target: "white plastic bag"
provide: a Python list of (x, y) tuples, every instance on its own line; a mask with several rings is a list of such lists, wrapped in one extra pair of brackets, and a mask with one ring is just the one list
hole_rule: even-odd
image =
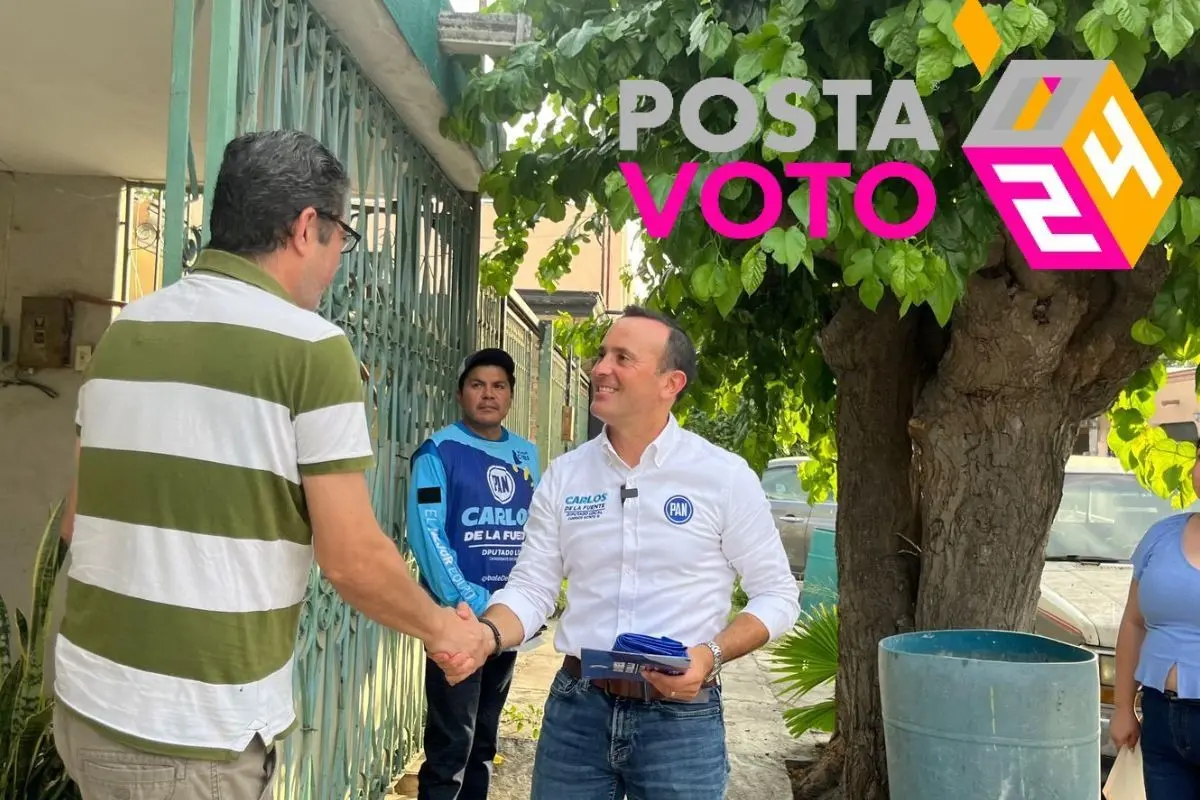
[(1103, 794), (1106, 800), (1146, 800), (1143, 777), (1142, 751), (1140, 741), (1132, 749), (1121, 747), (1103, 789)]

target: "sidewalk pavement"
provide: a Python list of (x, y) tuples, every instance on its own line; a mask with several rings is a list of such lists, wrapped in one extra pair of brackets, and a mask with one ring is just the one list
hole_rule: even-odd
[[(786, 762), (792, 760), (806, 761), (811, 759), (813, 745), (828, 738), (811, 734), (798, 741), (788, 734), (782, 715), (783, 706), (771, 684), (769, 659), (764, 650), (729, 663), (722, 672), (726, 715), (726, 736), (732, 772), (726, 800), (760, 800), (764, 798), (791, 798), (792, 792)], [(513, 684), (501, 725), (501, 740), (489, 800), (529, 800), (532, 770), (542, 712), (550, 684), (563, 659), (553, 646), (554, 626), (551, 622), (538, 649), (519, 655)], [(415, 779), (410, 777), (402, 783), (412, 793), (393, 796), (391, 800), (415, 796)], [(822, 697), (808, 697), (805, 702), (814, 702)], [(416, 765), (409, 769), (409, 776), (415, 776)]]

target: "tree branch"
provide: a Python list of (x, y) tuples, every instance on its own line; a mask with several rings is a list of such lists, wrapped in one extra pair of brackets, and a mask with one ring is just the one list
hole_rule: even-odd
[[(1071, 336), (1087, 309), (1086, 301), (1070, 276), (1053, 276), (1032, 271), (1016, 249), (1005, 244), (1005, 269), (976, 273), (968, 280), (965, 294), (954, 313), (950, 344), (937, 373), (948, 389), (966, 395), (1023, 394), (1035, 389), (1041, 390), (1059, 368)], [(994, 357), (1002, 349), (1003, 358)]]
[(1082, 420), (1098, 415), (1107, 409), (1133, 373), (1151, 363), (1160, 355), (1157, 347), (1139, 344), (1131, 337), (1131, 328), (1136, 321), (1149, 313), (1156, 297), (1170, 274), (1170, 267), (1164, 247), (1156, 246), (1146, 248), (1133, 270), (1093, 275), (1093, 296), (1098, 302), (1095, 312), (1088, 315), (1090, 324), (1079, 329), (1062, 364), (1062, 379), (1072, 395), (1074, 417)]

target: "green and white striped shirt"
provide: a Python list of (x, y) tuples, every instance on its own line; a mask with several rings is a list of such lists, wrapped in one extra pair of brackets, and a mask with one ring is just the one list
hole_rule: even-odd
[(312, 564), (312, 534), (300, 478), (306, 475), (369, 469), (374, 463), (358, 360), (340, 327), (294, 304), (277, 282), (252, 263), (222, 251), (203, 251), (194, 271), (176, 283), (127, 306), (99, 342), (80, 391), (77, 418), (82, 443), (77, 506), (64, 619), (56, 647), (56, 692), (63, 705), (126, 744), (165, 754), (215, 759), (236, 757), (259, 734), (268, 744), (294, 729), (293, 658), (299, 618)]

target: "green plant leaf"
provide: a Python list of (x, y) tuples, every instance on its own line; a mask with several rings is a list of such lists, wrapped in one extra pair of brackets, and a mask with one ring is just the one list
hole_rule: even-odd
[(1157, 13), (1152, 24), (1155, 39), (1170, 59), (1179, 55), (1188, 44), (1195, 32), (1195, 26), (1184, 10), (1184, 0), (1159, 0)]
[(785, 709), (783, 715), (786, 726), (790, 735), (798, 739), (810, 731), (814, 730), (831, 733), (835, 730), (836, 722), (836, 703), (834, 699), (826, 699), (812, 705)]
[(882, 299), (885, 292), (885, 288), (882, 282), (877, 278), (872, 275), (867, 277), (859, 286), (859, 296), (864, 306), (873, 311), (877, 310), (878, 304)]
[(1134, 323), (1131, 333), (1132, 337), (1138, 342), (1145, 345), (1154, 345), (1163, 340), (1165, 333), (1162, 329), (1153, 323), (1146, 319), (1141, 319)]
[(767, 265), (767, 257), (760, 245), (756, 244), (744, 256), (741, 265), (741, 279), (742, 285), (748, 295), (752, 295), (762, 283), (766, 273)]
[(836, 606), (821, 603), (811, 615), (801, 618), (793, 630), (781, 637), (771, 651), (770, 655), (774, 663), (773, 670), (778, 676), (773, 682), (780, 685), (783, 695), (802, 696), (831, 681), (836, 677), (838, 661), (838, 618)]
[(755, 78), (762, 74), (764, 54), (760, 49), (740, 56), (735, 64), (733, 78), (737, 83), (748, 84)]
[(1098, 9), (1092, 9), (1081, 18), (1077, 25), (1077, 30), (1082, 32), (1084, 40), (1095, 59), (1108, 59), (1116, 48), (1119, 40), (1117, 33), (1106, 16)]
[(1200, 236), (1200, 197), (1179, 197), (1178, 202), (1179, 224), (1185, 245), (1192, 245)]
[(693, 295), (697, 299), (702, 301), (707, 300), (712, 296), (713, 288), (713, 281), (714, 265), (710, 263), (702, 265), (693, 272), (691, 278), (691, 288)]
[(845, 268), (843, 276), (848, 286), (855, 286), (867, 278), (874, 275), (875, 269), (875, 256), (873, 251), (864, 248), (854, 252)]

